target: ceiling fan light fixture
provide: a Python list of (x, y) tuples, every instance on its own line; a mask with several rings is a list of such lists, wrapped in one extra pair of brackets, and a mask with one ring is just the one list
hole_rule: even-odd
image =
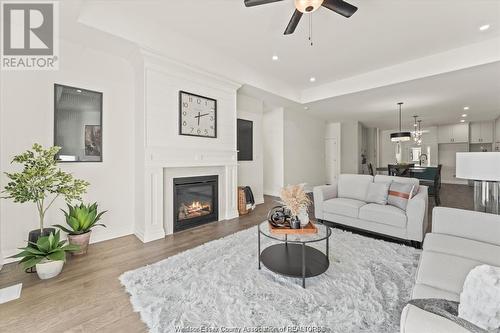
[(297, 10), (303, 13), (311, 13), (315, 11), (319, 8), (320, 8), (323, 2), (323, 0), (295, 0), (295, 6)]

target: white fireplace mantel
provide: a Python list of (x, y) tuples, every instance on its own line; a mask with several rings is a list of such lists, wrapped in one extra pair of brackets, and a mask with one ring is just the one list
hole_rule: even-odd
[[(173, 178), (207, 175), (219, 175), (219, 220), (230, 219), (238, 217), (237, 204), (236, 98), (237, 90), (240, 85), (221, 77), (176, 63), (158, 55), (153, 55), (149, 52), (141, 52), (136, 61), (136, 100), (135, 129), (137, 141), (134, 149), (136, 158), (135, 173), (135, 183), (137, 191), (135, 203), (135, 234), (144, 242), (160, 239), (173, 232)], [(217, 99), (217, 139), (178, 135), (178, 98), (180, 90)]]

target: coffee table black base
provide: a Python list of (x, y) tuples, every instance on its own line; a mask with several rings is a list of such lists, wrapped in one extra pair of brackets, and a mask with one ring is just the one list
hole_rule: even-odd
[[(270, 246), (263, 250), (260, 256), (261, 261), (265, 267), (274, 272), (285, 276), (303, 278), (313, 277), (323, 273), (329, 268), (329, 259), (324, 253), (314, 248), (305, 245), (288, 243), (289, 244), (278, 244)], [(303, 260), (303, 247), (305, 252), (305, 260)], [(303, 261), (305, 263), (305, 269), (303, 272)]]

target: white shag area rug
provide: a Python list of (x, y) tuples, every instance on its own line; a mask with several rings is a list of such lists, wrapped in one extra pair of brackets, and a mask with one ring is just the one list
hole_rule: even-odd
[[(257, 248), (257, 227), (246, 230), (205, 244), (148, 266), (127, 272), (120, 276), (120, 280), (130, 295), (132, 305), (152, 332), (217, 332), (371, 332), (399, 332), (399, 322), (401, 310), (410, 297), (420, 251), (410, 247), (369, 238), (335, 229), (330, 239), (330, 267), (323, 275), (306, 279), (306, 289), (302, 288), (300, 279), (284, 277), (267, 270), (264, 266), (258, 271)], [(262, 236), (262, 249), (277, 242)], [(312, 246), (325, 251), (324, 241)]]

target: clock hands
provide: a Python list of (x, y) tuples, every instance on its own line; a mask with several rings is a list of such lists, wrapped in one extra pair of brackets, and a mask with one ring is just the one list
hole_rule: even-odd
[(200, 121), (201, 117), (208, 115), (209, 115), (209, 113), (203, 114), (200, 113), (202, 112), (198, 112), (198, 115), (194, 117), (198, 119), (198, 126), (200, 125)]

